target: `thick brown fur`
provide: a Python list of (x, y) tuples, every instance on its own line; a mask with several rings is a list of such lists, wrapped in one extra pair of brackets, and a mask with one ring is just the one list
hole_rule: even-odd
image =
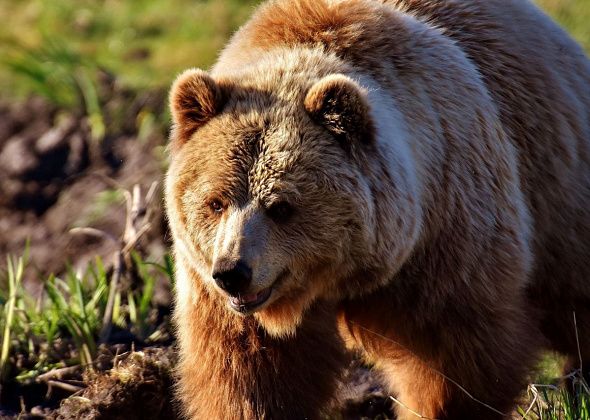
[[(266, 3), (232, 39), (209, 74), (195, 69), (181, 75), (170, 93), (174, 125), (166, 197), (178, 269), (176, 313), (181, 353), (179, 394), (188, 418), (317, 418), (327, 404), (346, 360), (344, 346), (361, 352), (383, 372), (393, 394), (404, 404), (397, 407), (398, 418), (415, 418), (408, 408), (430, 418), (501, 418), (510, 412), (541, 349), (550, 348), (572, 357), (578, 354), (572, 315), (575, 311), (582, 358), (590, 366), (590, 63), (576, 43), (530, 3), (524, 0), (453, 1), (399, 0), (277, 0)], [(246, 262), (253, 275), (245, 295), (271, 294), (258, 308), (240, 315), (230, 306), (227, 294), (212, 279), (213, 269), (221, 261)]]

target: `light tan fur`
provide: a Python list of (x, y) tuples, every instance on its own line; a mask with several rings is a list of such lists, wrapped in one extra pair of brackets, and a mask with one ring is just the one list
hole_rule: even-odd
[[(265, 3), (232, 39), (211, 71), (189, 70), (177, 78), (170, 97), (174, 125), (166, 193), (167, 209), (174, 238), (177, 270), (176, 320), (181, 350), (179, 394), (188, 418), (317, 418), (328, 402), (346, 360), (345, 347), (359, 351), (384, 372), (393, 393), (409, 408), (429, 418), (497, 418), (510, 411), (541, 348), (552, 348), (572, 357), (576, 352), (572, 313), (576, 311), (583, 358), (590, 361), (590, 64), (578, 45), (526, 0), (454, 1), (278, 0)], [(248, 265), (252, 277), (242, 294), (270, 297), (243, 315), (232, 309), (226, 292), (213, 279), (215, 267), (240, 261)], [(413, 418), (411, 411), (399, 406), (398, 418)]]

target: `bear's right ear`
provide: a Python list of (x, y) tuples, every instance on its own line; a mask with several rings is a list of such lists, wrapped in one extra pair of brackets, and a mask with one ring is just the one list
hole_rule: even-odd
[(194, 132), (220, 112), (225, 103), (226, 99), (223, 90), (205, 71), (198, 69), (189, 69), (178, 76), (172, 86), (169, 99), (170, 103), (170, 108), (174, 126), (171, 140), (179, 146), (188, 141)]

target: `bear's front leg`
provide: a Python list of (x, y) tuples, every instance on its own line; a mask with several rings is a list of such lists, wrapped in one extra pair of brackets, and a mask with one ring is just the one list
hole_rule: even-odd
[[(535, 349), (539, 347), (537, 330), (528, 320), (526, 302), (516, 294), (507, 297), (495, 305), (469, 306), (469, 301), (461, 305), (450, 296), (443, 312), (429, 319), (427, 315), (436, 314), (434, 305), (430, 305), (431, 314), (410, 305), (398, 305), (396, 299), (399, 295), (386, 290), (358, 300), (344, 302), (339, 320), (340, 331), (348, 347), (359, 350), (382, 372), (396, 402), (397, 418), (407, 420), (422, 417), (443, 420), (469, 419), (494, 420), (509, 418), (520, 393), (526, 384), (527, 375), (536, 359)], [(416, 301), (421, 298), (415, 292)], [(392, 310), (388, 314), (383, 308)]]
[(178, 330), (180, 351), (178, 392), (188, 419), (317, 419), (327, 405), (336, 386), (340, 371), (346, 362), (342, 344), (336, 333), (334, 311), (320, 304), (310, 309), (294, 335), (286, 338), (269, 337), (252, 316), (246, 317), (233, 313), (215, 293), (207, 290), (198, 278), (182, 278), (182, 273), (177, 280), (180, 289), (177, 297), (175, 319)]

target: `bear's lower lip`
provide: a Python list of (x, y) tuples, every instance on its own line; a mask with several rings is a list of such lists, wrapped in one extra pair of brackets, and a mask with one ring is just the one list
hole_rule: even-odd
[(242, 313), (247, 313), (266, 302), (269, 298), (272, 292), (272, 287), (269, 287), (257, 293), (253, 294), (239, 295), (236, 297), (230, 297), (229, 302), (230, 306), (235, 310)]

